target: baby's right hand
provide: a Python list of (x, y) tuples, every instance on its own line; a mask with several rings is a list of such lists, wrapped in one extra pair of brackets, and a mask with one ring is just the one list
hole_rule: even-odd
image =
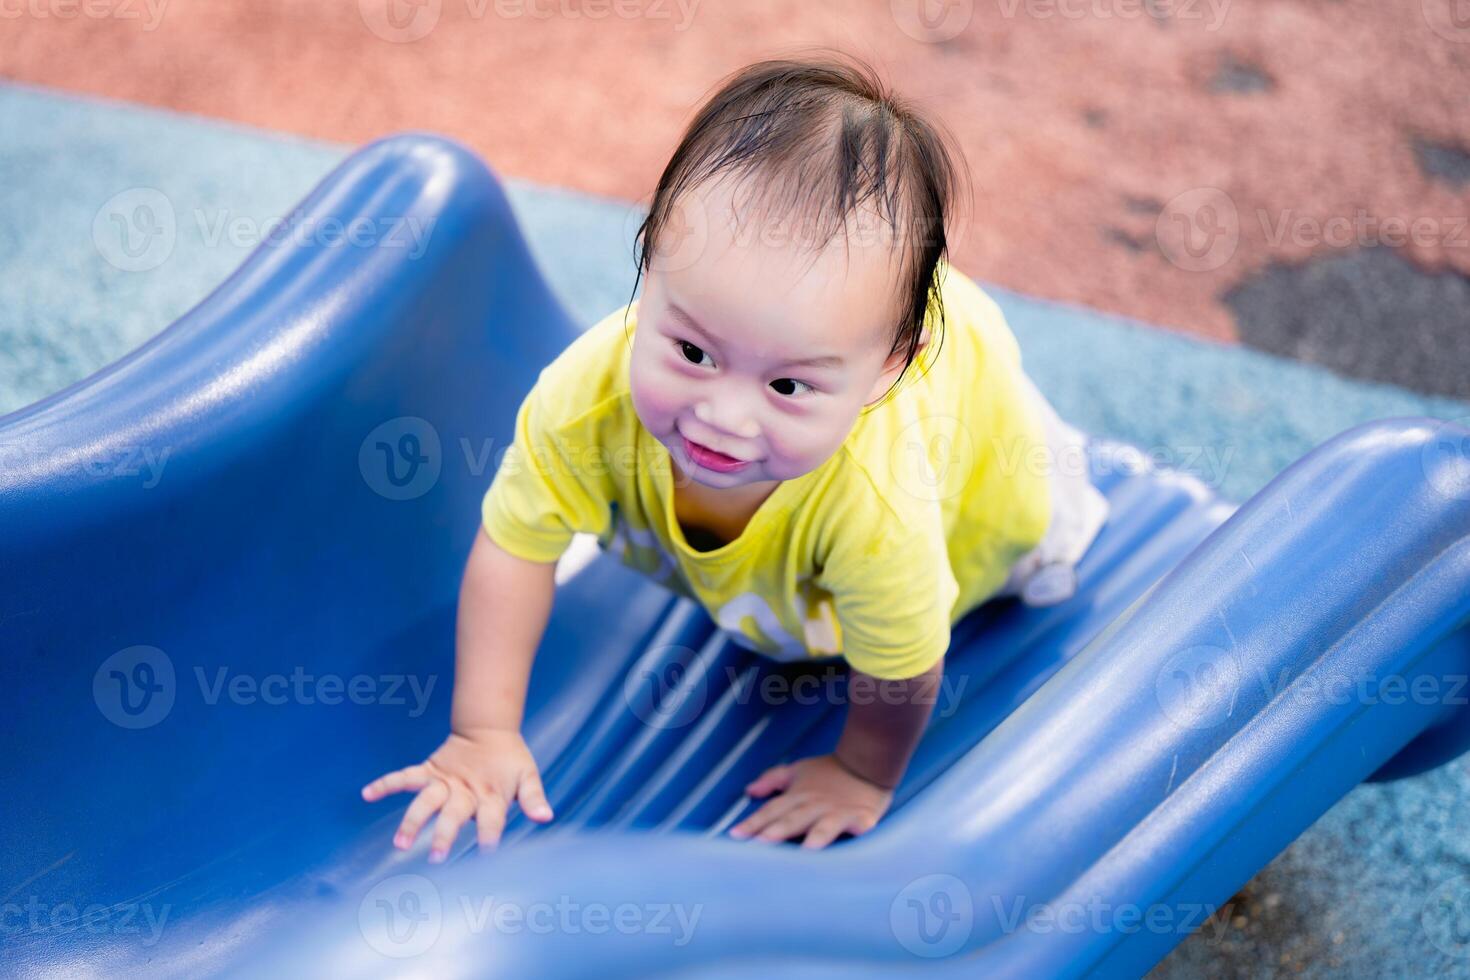
[(476, 819), (479, 846), (494, 850), (504, 829), (507, 809), (517, 798), (528, 817), (542, 823), (552, 819), (536, 764), (520, 732), (507, 730), (481, 730), (466, 734), (454, 733), (425, 762), (385, 774), (362, 788), (363, 799), (370, 802), (401, 791), (418, 791), (394, 836), (394, 845), (402, 850), (410, 847), (423, 825), (437, 812), (429, 861), (442, 863), (466, 819)]

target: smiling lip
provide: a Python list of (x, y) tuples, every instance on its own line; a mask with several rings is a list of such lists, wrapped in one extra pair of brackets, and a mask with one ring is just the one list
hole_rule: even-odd
[(698, 466), (718, 472), (727, 473), (738, 471), (747, 465), (749, 461), (740, 460), (722, 453), (717, 452), (682, 436), (686, 453)]

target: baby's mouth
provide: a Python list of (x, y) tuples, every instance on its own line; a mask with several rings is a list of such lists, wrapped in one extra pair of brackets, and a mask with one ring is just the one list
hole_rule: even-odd
[(691, 460), (701, 467), (721, 472), (733, 472), (748, 465), (748, 461), (719, 452), (695, 442), (680, 434), (685, 451)]

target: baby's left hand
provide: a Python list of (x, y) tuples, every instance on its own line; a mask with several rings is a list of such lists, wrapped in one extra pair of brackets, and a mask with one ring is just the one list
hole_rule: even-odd
[(761, 840), (775, 842), (806, 834), (802, 847), (809, 849), (821, 849), (845, 832), (858, 836), (871, 829), (890, 806), (894, 793), (851, 773), (830, 754), (802, 759), (790, 764), (774, 766), (746, 786), (746, 793), (760, 799), (779, 789), (782, 793), (730, 829), (730, 835), (740, 840), (755, 834)]

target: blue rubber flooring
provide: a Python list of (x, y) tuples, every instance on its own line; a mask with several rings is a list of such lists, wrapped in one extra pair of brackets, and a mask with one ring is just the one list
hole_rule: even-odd
[[(146, 341), (209, 293), (351, 148), (151, 109), (7, 84), (0, 87), (0, 290), (0, 414), (72, 384)], [(1470, 419), (1470, 405), (1337, 377), (1318, 368), (992, 287), (1021, 343), (1028, 370), (1066, 418), (1088, 431), (1133, 442), (1161, 463), (1191, 472), (1229, 498), (1243, 500), (1313, 446), (1357, 422), (1400, 414)], [(1470, 762), (1461, 761), (1418, 778), (1357, 788), (1251, 881), (1231, 908), (1184, 941), (1154, 972), (1154, 977), (1375, 977), (1470, 976), (1470, 961), (1435, 947), (1420, 923), (1424, 899), (1441, 882), (1470, 873)], [(586, 326), (629, 299), (633, 280), (631, 237), (641, 214), (628, 203), (508, 179), (511, 201), (551, 285)], [(153, 237), (123, 239), (114, 201), (150, 202)], [(122, 247), (125, 240), (151, 242), (142, 252)], [(0, 896), (21, 883), (0, 881)]]

